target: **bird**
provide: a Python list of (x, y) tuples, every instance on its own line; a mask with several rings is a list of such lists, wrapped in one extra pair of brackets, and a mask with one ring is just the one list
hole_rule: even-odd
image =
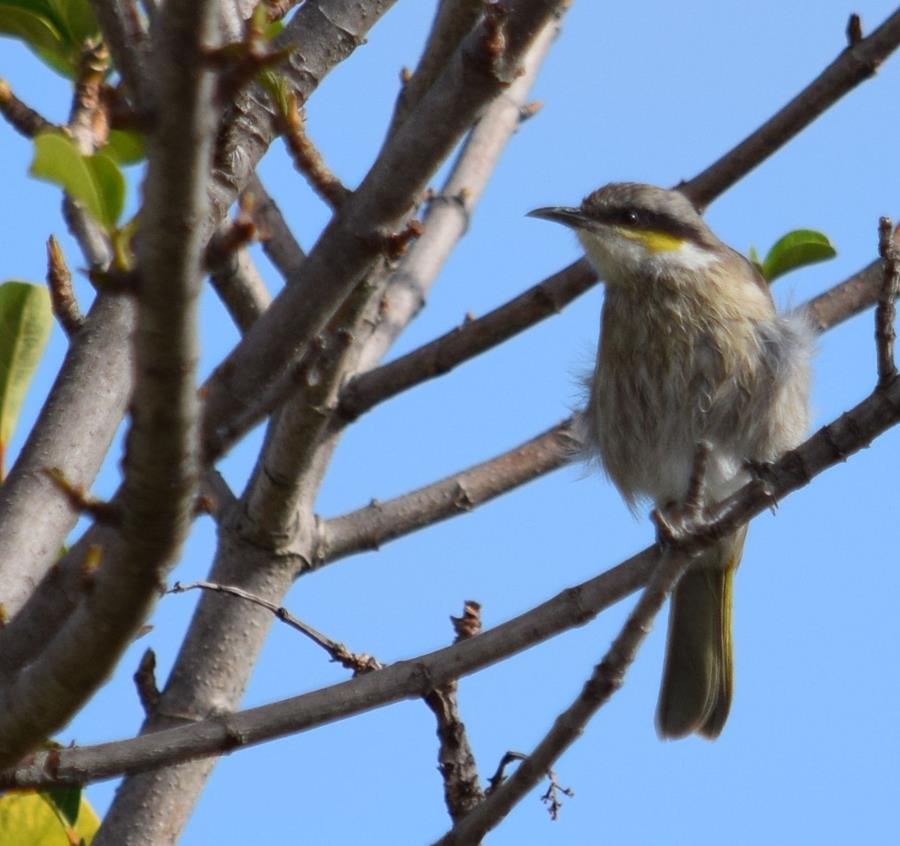
[[(753, 263), (719, 239), (684, 194), (643, 183), (611, 183), (589, 194), (578, 207), (542, 207), (528, 214), (572, 228), (605, 287), (597, 356), (581, 420), (586, 448), (599, 462), (632, 511), (648, 500), (664, 515), (685, 506), (700, 443), (708, 450), (702, 506), (709, 506), (736, 491), (760, 469), (800, 443), (807, 432), (814, 331), (811, 320), (801, 311), (778, 313), (766, 281)], [(706, 548), (691, 564), (672, 592), (665, 658), (656, 715), (656, 730), (663, 740), (697, 734), (715, 740), (724, 728), (733, 697), (732, 592), (734, 573), (742, 557), (746, 526)]]

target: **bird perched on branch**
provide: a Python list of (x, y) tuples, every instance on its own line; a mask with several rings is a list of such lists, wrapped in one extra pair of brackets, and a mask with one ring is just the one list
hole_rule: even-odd
[[(808, 426), (808, 400), (813, 330), (802, 314), (777, 314), (766, 282), (751, 263), (717, 238), (683, 194), (643, 184), (613, 183), (590, 194), (579, 207), (540, 208), (529, 214), (574, 228), (592, 266), (606, 283), (598, 354), (584, 416), (586, 441), (627, 503), (633, 508), (647, 497), (664, 513), (686, 503), (699, 443), (708, 443), (704, 506), (730, 495), (749, 479), (749, 466), (773, 461), (800, 442)], [(690, 566), (673, 593), (664, 670), (656, 717), (657, 730), (662, 738), (679, 738), (695, 732), (712, 740), (720, 734), (729, 712), (733, 686), (731, 619), (733, 575), (742, 555), (745, 527), (707, 548)]]

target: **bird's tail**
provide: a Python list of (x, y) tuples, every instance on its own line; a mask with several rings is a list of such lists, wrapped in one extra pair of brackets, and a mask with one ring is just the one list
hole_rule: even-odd
[(741, 556), (746, 531), (746, 526), (708, 551), (684, 574), (673, 594), (670, 612), (666, 656), (656, 718), (657, 731), (662, 738), (680, 738), (694, 732), (713, 740), (720, 734), (729, 713), (733, 688), (732, 611), (732, 591), (733, 577)]

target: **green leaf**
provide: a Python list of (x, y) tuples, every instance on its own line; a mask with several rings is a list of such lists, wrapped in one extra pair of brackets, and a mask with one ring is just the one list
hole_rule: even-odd
[(836, 250), (826, 235), (814, 230), (800, 229), (787, 233), (774, 244), (762, 264), (762, 274), (770, 282), (787, 273), (805, 266), (832, 258), (836, 255)]
[(89, 0), (44, 0), (47, 6), (52, 9), (61, 24), (61, 29), (67, 37), (71, 45), (80, 52), (85, 41), (98, 38), (100, 33), (98, 24)]
[(48, 19), (16, 7), (0, 4), (0, 34), (21, 40), (46, 63), (59, 73), (71, 77), (74, 72), (70, 62), (67, 46), (63, 37)]
[(125, 191), (125, 179), (115, 162), (107, 155), (100, 153), (89, 156), (82, 155), (73, 140), (59, 132), (52, 131), (39, 134), (34, 140), (35, 154), (30, 170), (31, 175), (51, 182), (60, 186), (108, 231), (114, 229), (124, 207)]
[(44, 287), (17, 281), (10, 281), (0, 285), (0, 459), (4, 454), (12, 435), (28, 385), (34, 374), (49, 336), (52, 322), (52, 315), (48, 290)]
[(0, 0), (0, 34), (20, 39), (46, 63), (63, 75), (73, 79), (76, 74), (82, 49), (85, 41), (99, 36), (99, 28), (88, 0)]
[(74, 827), (77, 822), (81, 804), (81, 788), (77, 786), (55, 787), (41, 793), (44, 797), (54, 808), (70, 827)]
[(143, 135), (137, 132), (128, 130), (114, 130), (109, 131), (108, 144), (103, 148), (103, 152), (116, 162), (124, 166), (135, 164), (144, 159), (146, 154)]

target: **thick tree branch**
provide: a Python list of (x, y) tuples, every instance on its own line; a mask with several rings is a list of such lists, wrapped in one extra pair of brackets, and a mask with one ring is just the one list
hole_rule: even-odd
[(443, 71), (458, 46), (479, 20), (484, 10), (484, 0), (440, 0), (427, 41), (414, 73), (403, 79), (403, 87), (398, 97), (388, 134), (395, 131)]
[[(261, 466), (242, 501), (220, 528), (220, 545), (211, 580), (232, 585), (277, 604), (304, 562), (303, 549), (291, 541), (298, 536), (308, 544), (312, 535), (311, 526), (302, 531), (310, 516), (311, 497), (318, 485), (324, 461), (305, 467), (318, 441), (314, 434), (320, 403), (333, 404), (333, 394), (344, 371), (344, 351), (350, 356), (355, 340), (365, 338), (369, 307), (378, 308), (378, 297), (358, 285), (353, 294), (343, 301), (324, 340), (335, 345), (319, 360), (312, 354), (306, 364), (314, 369), (305, 395), (298, 400), (296, 419), (291, 420), (291, 407), (284, 407), (271, 428)], [(204, 595), (156, 711), (143, 729), (149, 732), (170, 726), (191, 717), (201, 718), (213, 711), (236, 708), (271, 620), (260, 617), (259, 609), (211, 595)], [(176, 832), (194, 804), (214, 761), (198, 761), (126, 779), (106, 820), (110, 830), (131, 835), (161, 825)], [(295, 523), (299, 509), (284, 482), (303, 500), (310, 497), (302, 512), (299, 528)], [(218, 660), (211, 664), (208, 660), (209, 642), (223, 644)], [(149, 792), (158, 799), (150, 806), (144, 801)], [(303, 280), (288, 280), (292, 286)]]
[[(72, 345), (38, 421), (0, 493), (0, 547), (17, 550), (15, 560), (7, 556), (0, 560), (0, 583), (3, 587), (3, 603), (9, 616), (14, 615), (54, 560), (77, 516), (41, 471), (48, 466), (60, 467), (71, 482), (89, 489), (119, 423), (131, 389), (131, 350), (128, 342), (133, 330), (133, 304), (129, 298), (100, 293), (76, 342)], [(364, 3), (345, 0), (329, 4), (329, 15), (322, 15), (317, 2), (307, 2), (282, 33), (283, 40), (299, 46), (289, 65), (295, 89), (307, 98), (328, 71), (346, 57), (392, 3), (387, 0), (372, 0)], [(269, 112), (261, 105), (246, 105), (229, 136), (236, 146), (215, 171), (209, 195), (212, 212), (200, 226), (209, 234), (221, 219), (274, 135)], [(69, 216), (71, 228), (88, 257), (90, 267), (102, 267), (108, 259), (107, 244), (85, 225), (84, 215)], [(358, 33), (355, 40), (346, 38), (346, 31)], [(34, 514), (42, 514), (42, 520), (35, 526)]]
[(216, 4), (172, 0), (162, 14), (154, 78), (171, 109), (158, 116), (151, 141), (139, 253), (141, 271), (135, 351), (136, 384), (125, 466), (120, 543), (112, 550), (111, 561), (100, 570), (89, 602), (83, 603), (37, 659), (0, 692), (0, 761), (13, 760), (61, 727), (106, 676), (139, 627), (155, 598), (161, 576), (174, 562), (190, 524), (193, 496), (197, 484), (196, 433), (197, 403), (194, 376), (197, 355), (195, 331), (196, 301), (199, 290), (201, 246), (194, 223), (205, 211), (205, 184), (212, 138), (212, 80), (204, 71), (204, 45)]

